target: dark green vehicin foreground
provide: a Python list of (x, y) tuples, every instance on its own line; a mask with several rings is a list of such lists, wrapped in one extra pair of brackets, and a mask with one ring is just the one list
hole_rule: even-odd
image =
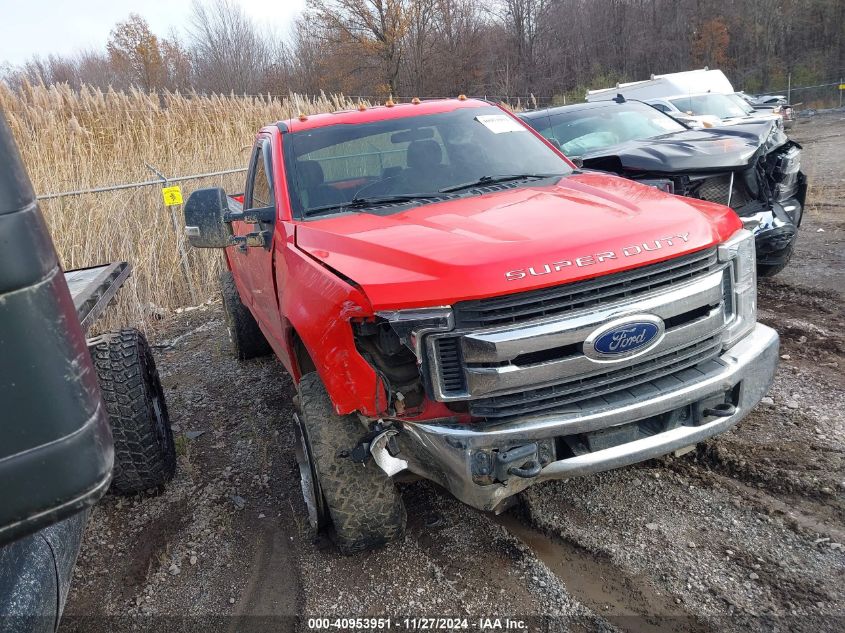
[(53, 631), (57, 628), (90, 507), (110, 488), (119, 493), (133, 493), (162, 485), (174, 475), (175, 453), (164, 398), (148, 345), (140, 332), (128, 329), (86, 340), (85, 332), (111, 301), (131, 270), (125, 261), (64, 273), (5, 119), (0, 117), (0, 632)]

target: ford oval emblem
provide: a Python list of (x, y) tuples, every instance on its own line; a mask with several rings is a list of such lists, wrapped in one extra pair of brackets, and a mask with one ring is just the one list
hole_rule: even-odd
[(652, 349), (662, 340), (665, 330), (663, 321), (658, 317), (651, 315), (638, 315), (616, 320), (601, 327), (588, 336), (584, 344), (584, 354), (589, 358), (599, 361), (609, 361), (625, 359), (642, 354)]

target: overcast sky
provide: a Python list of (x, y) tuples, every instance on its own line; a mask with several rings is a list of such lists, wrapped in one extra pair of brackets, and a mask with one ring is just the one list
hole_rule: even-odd
[[(45, 56), (51, 53), (70, 54), (82, 49), (104, 49), (110, 31), (116, 22), (126, 19), (131, 12), (138, 13), (147, 20), (156, 35), (167, 36), (173, 28), (184, 38), (187, 19), (191, 10), (191, 0), (0, 0), (0, 63), (20, 64), (34, 55)], [(291, 23), (304, 7), (306, 0), (236, 0), (249, 15), (263, 24), (268, 24), (282, 34), (286, 34)]]

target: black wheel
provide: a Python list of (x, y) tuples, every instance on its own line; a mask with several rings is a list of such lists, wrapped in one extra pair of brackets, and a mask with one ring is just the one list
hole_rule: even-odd
[(102, 395), (109, 417), (115, 446), (115, 460), (111, 489), (120, 494), (130, 494), (161, 486), (172, 478), (175, 472), (176, 460), (174, 443), (164, 395), (151, 351), (143, 333), (133, 329), (124, 329), (119, 332), (102, 335), (89, 342), (89, 347), (97, 374)]
[[(308, 457), (307, 469), (300, 460), (300, 472), (303, 477), (303, 490), (309, 510), (309, 519), (313, 518), (312, 526), (316, 528), (327, 527), (333, 541), (342, 552), (347, 554), (378, 547), (403, 536), (406, 523), (406, 512), (400, 495), (392, 480), (371, 460), (364, 464), (355, 463), (347, 456), (366, 431), (354, 416), (340, 416), (335, 413), (327, 392), (316, 373), (309, 373), (302, 377), (298, 387), (300, 412), (298, 418), (302, 458)], [(305, 481), (310, 474), (314, 485)]]
[(773, 258), (767, 258), (768, 261), (762, 261), (758, 260), (757, 265), (758, 277), (771, 277), (776, 275), (785, 269), (791, 260), (794, 252), (794, 245), (790, 244), (788, 248), (777, 257), (775, 263), (772, 262)]
[(295, 425), (294, 429), (296, 445), (295, 450), (296, 460), (299, 468), (302, 491), (308, 514), (308, 518), (314, 537), (324, 532), (331, 526), (331, 520), (320, 483), (309, 441), (307, 439), (307, 433), (299, 415), (295, 414)]
[(220, 284), (228, 331), (238, 360), (244, 360), (269, 355), (273, 351), (249, 310), (242, 302), (238, 293), (232, 273), (227, 270), (220, 273)]

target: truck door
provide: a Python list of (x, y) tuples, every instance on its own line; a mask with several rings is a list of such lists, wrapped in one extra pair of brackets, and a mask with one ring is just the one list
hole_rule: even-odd
[[(233, 259), (240, 259), (239, 266), (241, 273), (249, 285), (248, 295), (253, 314), (270, 340), (272, 346), (278, 350), (284, 341), (275, 285), (273, 256), (274, 250), (275, 226), (278, 222), (278, 213), (275, 222), (252, 224), (239, 223), (235, 233), (257, 232), (261, 231), (266, 232), (266, 243), (264, 247), (256, 246), (241, 250), (233, 249)], [(253, 149), (244, 197), (244, 209), (271, 207), (276, 208), (273, 178), (271, 143), (269, 137), (260, 137)]]

